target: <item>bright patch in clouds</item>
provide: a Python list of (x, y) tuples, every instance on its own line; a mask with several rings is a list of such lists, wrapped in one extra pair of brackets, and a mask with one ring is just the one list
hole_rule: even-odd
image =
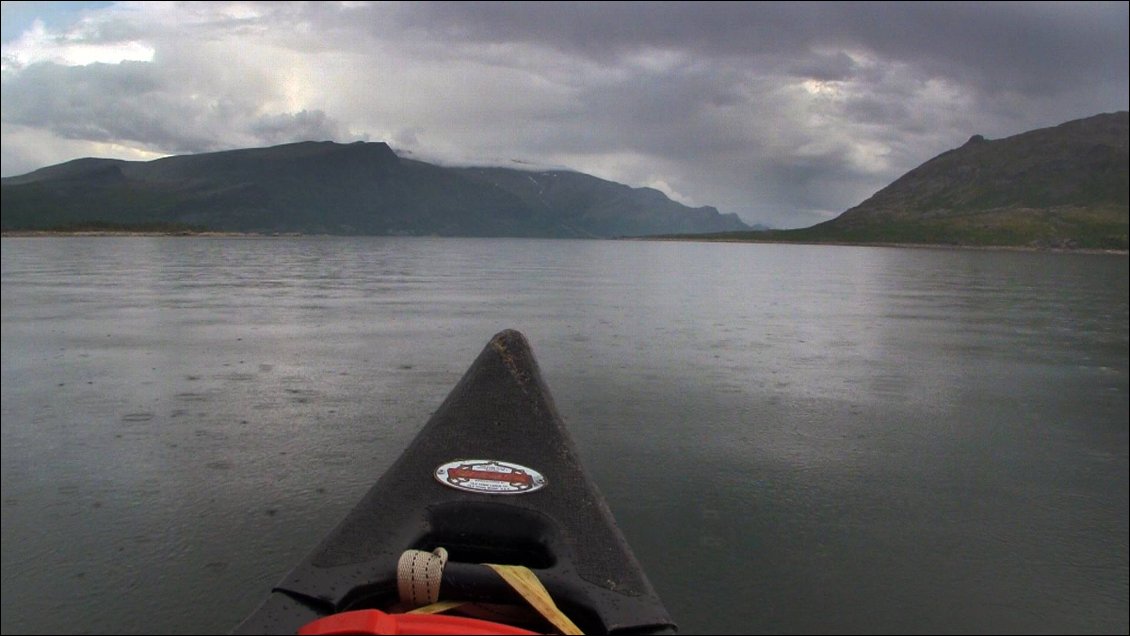
[(811, 95), (816, 96), (831, 98), (839, 96), (841, 92), (839, 82), (813, 80), (806, 80), (801, 83), (802, 88)]

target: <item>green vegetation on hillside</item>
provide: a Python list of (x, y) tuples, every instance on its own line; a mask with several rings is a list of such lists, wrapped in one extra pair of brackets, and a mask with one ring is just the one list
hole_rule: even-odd
[(993, 141), (975, 135), (964, 146), (941, 154), (912, 170), (859, 205), (829, 221), (804, 229), (757, 232), (716, 233), (696, 239), (836, 243), (869, 243), (1127, 250), (1130, 221), (1130, 160), (1127, 143), (1130, 112), (1100, 115)]

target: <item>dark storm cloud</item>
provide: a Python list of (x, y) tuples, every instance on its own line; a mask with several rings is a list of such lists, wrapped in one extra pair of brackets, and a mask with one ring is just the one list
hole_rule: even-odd
[(852, 78), (859, 72), (859, 65), (841, 50), (833, 53), (811, 53), (801, 56), (797, 62), (790, 64), (785, 67), (788, 74), (823, 81), (844, 81)]
[[(549, 46), (567, 53), (608, 61), (645, 48), (678, 49), (709, 57), (771, 58), (787, 68), (820, 79), (845, 77), (852, 65), (836, 49), (854, 48), (923, 67), (927, 73), (977, 82), (986, 91), (1004, 87), (1036, 93), (1063, 90), (1073, 85), (1119, 79), (1111, 73), (1127, 73), (1126, 43), (1127, 3), (952, 3), (917, 2), (899, 3), (779, 3), (701, 2), (681, 3), (437, 2), (405, 5), (399, 15), (403, 25), (447, 38), (482, 42), (519, 41)], [(822, 57), (833, 67), (792, 63), (822, 49), (833, 51)]]
[(659, 72), (639, 72), (617, 81), (582, 87), (576, 91), (572, 109), (562, 114), (541, 141), (545, 149), (572, 152), (611, 152), (628, 147), (650, 154), (681, 157), (694, 161), (701, 153), (748, 148), (750, 140), (724, 122), (712, 120), (711, 115), (721, 109), (746, 104), (746, 97), (740, 94), (737, 80), (716, 69), (710, 72), (693, 68), (680, 68)]
[(926, 71), (976, 85), (986, 91), (1013, 90), (1032, 95), (1045, 95), (1102, 82), (1125, 80), (1127, 71), (1126, 42), (1127, 4), (1059, 3), (1052, 2), (1022, 3), (989, 2), (985, 3), (910, 3), (891, 6), (880, 4), (861, 5), (858, 10), (868, 21), (883, 27), (860, 29), (859, 39), (880, 55), (918, 65)]

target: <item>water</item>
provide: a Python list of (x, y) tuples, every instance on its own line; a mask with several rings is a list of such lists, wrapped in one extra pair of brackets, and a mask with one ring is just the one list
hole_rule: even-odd
[(583, 457), (658, 591), (685, 632), (1126, 632), (1128, 628), (1128, 259), (1124, 256), (797, 246), (516, 240), (131, 238), (2, 239), (2, 631), (6, 633), (221, 633), (230, 629), (337, 523), (399, 453), (495, 332), (511, 326), (527, 334)]

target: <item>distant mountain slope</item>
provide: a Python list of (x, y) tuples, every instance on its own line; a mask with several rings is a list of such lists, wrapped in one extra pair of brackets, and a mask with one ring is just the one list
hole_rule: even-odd
[(749, 229), (735, 214), (722, 214), (714, 207), (690, 208), (673, 201), (661, 192), (650, 188), (634, 188), (581, 173), (565, 171), (530, 172), (498, 168), (464, 168), (460, 173), (485, 184), (500, 188), (517, 196), (525, 205), (579, 233), (593, 227), (603, 228), (603, 236), (637, 236), (645, 226), (677, 227), (676, 232), (702, 232), (704, 227), (713, 226)]
[(829, 230), (851, 233), (884, 227), (887, 232), (916, 223), (925, 236), (930, 228), (947, 234), (950, 240), (997, 236), (1052, 243), (1070, 241), (1090, 243), (1109, 240), (1126, 245), (1128, 211), (1130, 204), (1130, 155), (1128, 151), (1130, 113), (1122, 112), (1095, 116), (994, 141), (976, 135), (963, 146), (940, 155), (919, 166), (857, 206), (825, 224)]
[(385, 143), (305, 142), (272, 147), (170, 157), (144, 163), (102, 159), (80, 159), (2, 180), (2, 229), (41, 229), (98, 224), (118, 226), (164, 224), (222, 231), (395, 235), (573, 237), (604, 237), (675, 232), (714, 232), (747, 228), (735, 215), (722, 215), (712, 208), (688, 208), (652, 189), (637, 189), (572, 172), (529, 172), (497, 168), (448, 168), (399, 157)]
[(1126, 249), (1130, 212), (1130, 154), (1128, 150), (1129, 113), (1124, 111), (1090, 117), (997, 140), (987, 140), (977, 134), (962, 146), (927, 161), (833, 220), (805, 229), (729, 235), (730, 239), (780, 240), (834, 242), (872, 242)]

